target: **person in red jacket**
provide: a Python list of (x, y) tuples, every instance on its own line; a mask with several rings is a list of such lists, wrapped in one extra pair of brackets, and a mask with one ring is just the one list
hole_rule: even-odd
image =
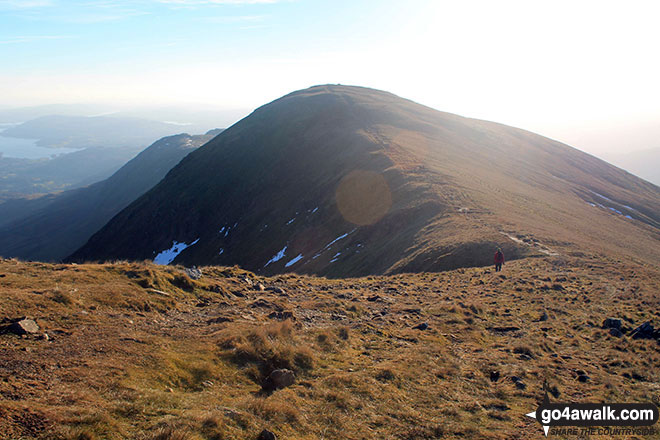
[(495, 268), (496, 272), (501, 271), (502, 266), (504, 262), (504, 256), (500, 248), (497, 248), (497, 250), (494, 256), (494, 260)]

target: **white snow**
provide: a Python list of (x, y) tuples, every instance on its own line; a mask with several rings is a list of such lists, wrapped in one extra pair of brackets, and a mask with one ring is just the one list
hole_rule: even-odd
[(304, 257), (302, 256), (304, 255), (300, 254), (285, 264), (285, 267), (289, 267), (296, 263), (297, 262)]
[(625, 217), (629, 219), (634, 219), (629, 215), (625, 215)]
[(266, 263), (264, 267), (265, 267), (274, 262), (276, 262), (282, 259), (285, 255), (286, 249), (287, 251), (287, 246), (283, 246), (285, 247), (281, 250)]
[(587, 203), (593, 207), (596, 207), (596, 204), (589, 202)]
[(219, 231), (219, 233), (223, 233), (223, 232), (225, 229), (224, 225)]
[(592, 193), (605, 200), (612, 202), (612, 200), (594, 191), (589, 190), (592, 192)]
[(622, 215), (622, 212), (614, 208), (610, 207), (609, 208), (609, 209), (617, 213)]
[(229, 232), (230, 228), (227, 228), (227, 229), (224, 234), (224, 237), (228, 237), (227, 236)]
[(198, 242), (199, 238), (188, 244), (174, 240), (171, 248), (165, 250), (158, 253), (154, 259), (154, 263), (161, 265), (167, 265), (171, 263), (182, 251)]
[(224, 249), (222, 248), (221, 248), (218, 253), (218, 255), (222, 255), (224, 253)]
[(318, 212), (316, 211), (320, 208), (317, 207), (315, 208), (311, 211), (312, 214), (316, 212)]
[(321, 254), (335, 243), (351, 234), (357, 230), (357, 228), (354, 228), (354, 229), (347, 233), (341, 235), (333, 240), (329, 243), (320, 251), (314, 256), (311, 258), (314, 259), (318, 258)]
[(285, 224), (288, 225), (292, 223), (297, 219), (295, 217), (291, 219)]

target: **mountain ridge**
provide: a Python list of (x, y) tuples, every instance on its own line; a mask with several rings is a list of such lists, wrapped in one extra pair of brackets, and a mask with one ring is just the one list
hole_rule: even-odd
[[(183, 242), (187, 246), (175, 255), (174, 263), (236, 265), (264, 274), (292, 271), (330, 276), (345, 276), (446, 269), (490, 264), (494, 247), (503, 247), (508, 258), (551, 253), (622, 253), (651, 262), (660, 259), (657, 245), (660, 222), (660, 190), (656, 186), (571, 147), (524, 130), (434, 110), (392, 94), (362, 87), (324, 85), (293, 92), (261, 107), (178, 164), (159, 184), (124, 210), (70, 257), (72, 261), (119, 259), (151, 259)], [(595, 216), (602, 223), (598, 230), (589, 226)], [(146, 228), (158, 220), (159, 230)]]

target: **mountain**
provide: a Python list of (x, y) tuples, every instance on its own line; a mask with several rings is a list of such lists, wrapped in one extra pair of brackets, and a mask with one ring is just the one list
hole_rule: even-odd
[(192, 265), (239, 265), (256, 273), (269, 274), (292, 271), (335, 277), (404, 272), (432, 271), (491, 264), (494, 248), (500, 246), (509, 260), (531, 255), (605, 255), (657, 264), (660, 258), (660, 188), (579, 150), (521, 129), (441, 112), (382, 91), (356, 87), (325, 85), (294, 92), (260, 108), (181, 161), (158, 185), (124, 209), (69, 258), (73, 261), (128, 259)]
[(7, 257), (18, 257), (26, 259), (53, 261), (61, 260), (86, 242), (90, 236), (121, 210), (161, 180), (181, 159), (212, 138), (219, 132), (215, 130), (204, 135), (193, 136), (183, 134), (167, 137), (159, 140), (139, 154), (107, 179), (89, 186), (38, 199), (11, 201), (0, 205), (0, 217), (9, 217), (11, 221), (0, 224), (0, 255)]

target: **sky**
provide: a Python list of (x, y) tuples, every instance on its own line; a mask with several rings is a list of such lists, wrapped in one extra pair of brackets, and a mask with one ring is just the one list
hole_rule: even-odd
[(0, 106), (9, 107), (57, 103), (103, 103), (129, 106), (176, 105), (238, 109), (246, 112), (292, 91), (318, 84), (337, 83), (371, 87), (388, 91), (440, 110), (508, 124), (549, 136), (598, 155), (660, 147), (660, 59), (658, 55), (660, 6), (657, 1), (602, 1), (353, 0), (0, 0)]

